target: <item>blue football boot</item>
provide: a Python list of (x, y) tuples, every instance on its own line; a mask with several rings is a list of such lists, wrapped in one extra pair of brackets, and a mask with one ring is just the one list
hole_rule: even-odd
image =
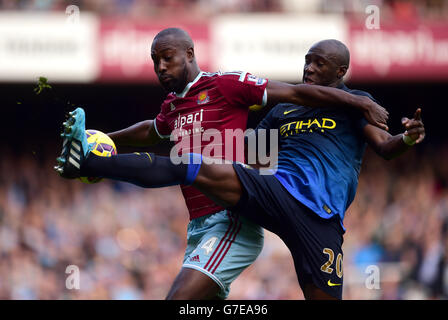
[(63, 131), (60, 136), (63, 137), (63, 146), (61, 154), (56, 160), (57, 164), (54, 168), (57, 173), (64, 178), (71, 179), (80, 177), (80, 172), (81, 164), (91, 151), (87, 138), (85, 127), (85, 113), (82, 108), (78, 108), (73, 111), (68, 113), (67, 119), (63, 124)]

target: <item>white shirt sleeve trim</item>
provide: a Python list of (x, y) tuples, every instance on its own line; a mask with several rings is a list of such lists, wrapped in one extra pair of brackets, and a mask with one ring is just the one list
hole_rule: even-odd
[(239, 80), (240, 82), (244, 82), (245, 78), (246, 78), (247, 72), (241, 72), (241, 76), (240, 74)]
[(165, 139), (170, 138), (170, 135), (164, 135), (160, 134), (157, 128), (156, 121), (156, 117), (153, 122), (154, 128), (156, 132), (160, 138)]
[(262, 103), (261, 105), (264, 107), (266, 106), (267, 102), (267, 90), (266, 87), (263, 94)]

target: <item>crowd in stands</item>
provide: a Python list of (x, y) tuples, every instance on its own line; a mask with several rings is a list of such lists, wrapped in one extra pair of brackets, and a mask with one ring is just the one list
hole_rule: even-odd
[[(24, 151), (17, 155), (6, 147), (2, 147), (0, 167), (0, 299), (164, 299), (182, 263), (185, 248), (188, 214), (178, 186), (161, 189), (143, 189), (124, 183), (105, 181), (91, 185), (62, 179), (52, 169), (58, 151)], [(448, 147), (421, 153), (420, 145), (403, 157), (390, 161), (381, 159), (368, 149), (366, 153), (356, 199), (347, 212), (344, 224), (347, 229), (343, 243), (344, 299), (448, 299), (448, 168), (444, 159), (448, 159)], [(231, 288), (230, 299), (303, 299), (296, 277), (292, 260), (288, 250), (275, 234), (265, 232), (264, 248), (257, 261), (234, 282)], [(70, 266), (79, 268), (79, 289), (66, 284), (72, 272)], [(372, 270), (377, 270), (377, 284), (372, 279)]]
[(365, 17), (367, 5), (377, 5), (381, 10), (382, 18), (395, 20), (426, 19), (448, 19), (448, 1), (444, 0), (305, 0), (178, 0), (0, 0), (0, 10), (49, 11), (64, 11), (70, 5), (77, 5), (80, 10), (94, 12), (103, 16), (126, 16), (136, 18), (171, 16), (177, 14), (197, 18), (207, 18), (211, 15), (230, 13), (274, 12), (295, 13), (338, 13), (350, 16)]

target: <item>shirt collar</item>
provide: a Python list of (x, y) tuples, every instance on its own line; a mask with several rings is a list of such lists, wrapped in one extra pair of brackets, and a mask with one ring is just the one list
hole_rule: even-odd
[(339, 89), (341, 89), (345, 91), (348, 91), (349, 89), (342, 81), (341, 84), (338, 86), (336, 87)]
[(176, 93), (175, 92), (176, 97), (180, 98), (184, 98), (188, 92), (191, 87), (201, 78), (204, 72), (202, 71), (200, 71), (197, 76), (192, 82), (188, 83), (182, 92), (178, 94)]

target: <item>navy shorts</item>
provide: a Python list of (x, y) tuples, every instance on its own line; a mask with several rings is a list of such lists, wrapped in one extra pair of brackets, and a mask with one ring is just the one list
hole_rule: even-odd
[(342, 247), (344, 231), (337, 216), (327, 219), (322, 218), (294, 198), (273, 175), (260, 175), (258, 170), (249, 168), (236, 162), (233, 166), (243, 186), (243, 194), (237, 205), (229, 209), (236, 213), (243, 215), (247, 217), (264, 228), (278, 235), (289, 249), (292, 255), (299, 283), (303, 291), (307, 284), (311, 283), (335, 298), (342, 299), (343, 271), (342, 267), (343, 259)]

